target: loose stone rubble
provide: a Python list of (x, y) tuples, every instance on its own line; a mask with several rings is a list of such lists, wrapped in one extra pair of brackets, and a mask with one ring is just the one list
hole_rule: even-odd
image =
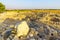
[[(2, 23), (0, 25), (1, 29), (0, 27), (0, 40), (60, 40), (60, 30), (58, 30), (49, 25), (45, 24), (41, 22), (29, 20), (30, 21), (22, 20), (22, 21), (10, 19), (9, 18), (7, 19)], [(12, 21), (12, 22), (11, 23), (11, 21)], [(8, 24), (8, 22), (9, 22), (9, 23)], [(2, 24), (3, 24), (3, 25), (2, 26)]]
[[(7, 29), (3, 31), (5, 31), (0, 34), (0, 40), (60, 40), (60, 32), (58, 30), (56, 30), (49, 25), (46, 25), (47, 24), (41, 23), (41, 22), (37, 22), (37, 21), (29, 21), (28, 23), (27, 21), (21, 21), (22, 22), (16, 23), (17, 25), (15, 25), (16, 26), (15, 29), (14, 29), (14, 26), (10, 24), (9, 24), (10, 25), (10, 28)], [(15, 31), (15, 33), (10, 31)], [(3, 24), (2, 26), (4, 26)], [(6, 28), (7, 28), (8, 26)], [(8, 23), (7, 24), (8, 24)], [(5, 24), (6, 25), (6, 24)], [(14, 29), (14, 30), (13, 29)], [(16, 31), (15, 30), (16, 30)]]

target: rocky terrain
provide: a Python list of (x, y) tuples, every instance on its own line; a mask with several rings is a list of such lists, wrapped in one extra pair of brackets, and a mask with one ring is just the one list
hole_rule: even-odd
[[(34, 12), (32, 14), (26, 15), (26, 14), (25, 15), (21, 15), (22, 14), (16, 13), (16, 14), (8, 14), (7, 13), (3, 15), (1, 14), (2, 16), (0, 18), (1, 20), (0, 20), (0, 40), (60, 40), (60, 14), (57, 13), (57, 14), (56, 13), (44, 13), (42, 12), (40, 13), (39, 12), (35, 14)], [(26, 21), (24, 22), (24, 21)], [(21, 25), (19, 26), (19, 25)], [(10, 17), (9, 17), (10, 16)], [(5, 17), (5, 18), (4, 17)], [(3, 20), (2, 19), (3, 19)], [(23, 23), (22, 23), (23, 22)], [(26, 23), (25, 22), (26, 22)], [(25, 24), (24, 23), (25, 23)], [(27, 28), (26, 28), (27, 27)], [(26, 30), (25, 30), (26, 29)], [(17, 36), (18, 35), (18, 36)]]

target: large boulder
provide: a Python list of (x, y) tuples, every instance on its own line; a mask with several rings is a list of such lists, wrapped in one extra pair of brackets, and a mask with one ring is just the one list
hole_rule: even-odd
[(19, 37), (22, 36), (26, 36), (27, 35), (29, 31), (29, 27), (26, 21), (23, 21), (18, 25), (17, 30), (17, 35), (15, 36)]

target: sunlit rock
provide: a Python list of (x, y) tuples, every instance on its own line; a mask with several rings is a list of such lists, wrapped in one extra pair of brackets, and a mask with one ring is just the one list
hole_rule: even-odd
[(18, 16), (19, 20), (25, 19), (26, 15), (20, 15)]
[(10, 25), (10, 28), (13, 28), (14, 26), (15, 25)]
[(29, 27), (26, 21), (22, 21), (24, 22), (20, 22), (22, 23), (18, 25), (17, 30), (17, 35), (15, 36), (19, 37), (22, 36), (26, 36), (27, 35), (29, 31)]

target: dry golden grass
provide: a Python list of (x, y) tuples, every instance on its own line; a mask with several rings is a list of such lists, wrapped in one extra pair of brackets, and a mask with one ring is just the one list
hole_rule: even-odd
[[(45, 16), (40, 19), (40, 21), (46, 24), (51, 25), (55, 28), (60, 29), (59, 25), (60, 27), (60, 22), (54, 22), (50, 20), (54, 18), (58, 18), (60, 21), (60, 10), (23, 10), (21, 11), (20, 9), (19, 13), (16, 11), (7, 11), (3, 13), (5, 14), (0, 14), (0, 22), (2, 22), (7, 18), (11, 18), (17, 20), (17, 19), (21, 20), (26, 18), (26, 16), (29, 16), (33, 18), (37, 16), (38, 12), (40, 15), (41, 12), (46, 13), (47, 13)], [(52, 15), (58, 15), (56, 16), (50, 16)], [(36, 13), (37, 13), (37, 14), (36, 15)], [(59, 17), (57, 17), (57, 16), (58, 16)], [(55, 20), (56, 19), (54, 19), (54, 20)], [(57, 21), (58, 21), (58, 20), (57, 19)]]

